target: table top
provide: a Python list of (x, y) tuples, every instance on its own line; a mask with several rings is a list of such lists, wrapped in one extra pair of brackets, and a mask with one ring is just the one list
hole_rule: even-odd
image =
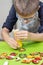
[[(30, 41), (26, 42), (27, 41), (23, 42), (23, 47), (27, 50), (23, 52), (20, 52), (17, 50), (12, 49), (6, 42), (2, 41), (0, 41), (0, 54), (5, 52), (9, 54), (13, 52), (18, 53), (18, 55), (21, 53), (26, 53), (28, 56), (30, 53), (37, 52), (43, 52), (43, 42), (34, 42)], [(28, 65), (20, 62), (22, 61), (17, 62), (14, 60), (16, 59), (12, 60), (7, 60), (9, 61), (9, 65)], [(3, 64), (6, 60), (7, 59), (3, 59), (1, 60), (0, 61), (0, 65), (4, 65)], [(40, 65), (43, 61), (42, 59), (42, 62), (41, 60), (39, 64), (35, 64), (37, 65)], [(30, 65), (36, 65), (32, 63), (29, 63), (31, 64), (27, 64)]]

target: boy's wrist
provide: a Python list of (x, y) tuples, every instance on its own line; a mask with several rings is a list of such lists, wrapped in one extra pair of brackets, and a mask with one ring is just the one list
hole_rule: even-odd
[(29, 32), (28, 33), (28, 40), (29, 40), (33, 41), (35, 38), (34, 39), (35, 35), (36, 34)]
[(31, 36), (32, 36), (31, 32), (28, 32), (28, 40), (31, 40)]

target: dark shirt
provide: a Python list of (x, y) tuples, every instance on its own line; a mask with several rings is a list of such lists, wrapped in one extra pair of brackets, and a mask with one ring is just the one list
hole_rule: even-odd
[[(6, 21), (3, 25), (2, 28), (6, 27), (9, 31), (10, 33), (12, 31), (13, 27), (17, 21), (18, 18), (16, 16), (16, 12), (13, 4), (12, 6), (8, 16), (7, 17)], [(40, 26), (38, 30), (39, 33), (42, 33), (43, 31), (43, 3), (41, 2), (39, 3), (40, 7), (40, 8), (38, 12), (40, 20)]]

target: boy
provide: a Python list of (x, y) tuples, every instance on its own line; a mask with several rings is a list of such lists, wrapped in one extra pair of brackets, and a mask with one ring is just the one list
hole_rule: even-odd
[[(43, 41), (43, 3), (41, 2), (38, 1), (40, 0), (14, 0), (14, 4), (11, 9), (5, 23), (3, 24), (2, 35), (4, 39), (12, 48), (17, 49), (18, 46), (19, 48), (19, 46), (16, 41), (15, 39), (11, 38), (10, 39), (9, 32), (11, 32), (13, 28), (13, 27), (17, 21), (20, 23), (19, 29), (21, 30), (19, 31), (17, 31), (15, 37), (15, 38), (20, 39), (24, 39), (28, 40), (26, 39), (33, 41)], [(40, 22), (39, 20), (40, 18)], [(17, 15), (16, 16), (16, 14), (17, 14)], [(38, 17), (38, 15), (39, 15), (39, 16)], [(38, 32), (38, 33), (37, 34), (37, 32)]]

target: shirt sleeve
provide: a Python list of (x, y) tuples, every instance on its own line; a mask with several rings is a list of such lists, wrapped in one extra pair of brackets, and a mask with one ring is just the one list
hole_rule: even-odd
[(39, 33), (43, 33), (43, 3), (41, 1), (40, 4), (40, 8), (38, 12), (39, 12), (40, 24), (40, 26), (38, 30)]
[(9, 12), (9, 16), (8, 14), (7, 18), (2, 27), (2, 28), (6, 27), (9, 31), (10, 33), (12, 31), (13, 27), (15, 24), (17, 20), (16, 13), (14, 6), (13, 4)]

